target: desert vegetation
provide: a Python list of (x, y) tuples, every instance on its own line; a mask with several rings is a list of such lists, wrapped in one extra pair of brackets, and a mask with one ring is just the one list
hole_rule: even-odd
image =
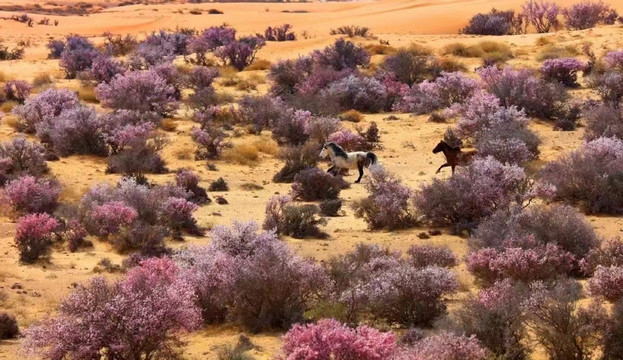
[[(564, 5), (546, 0), (529, 0), (516, 9), (494, 9), (462, 20), (460, 34), (433, 35), (393, 34), (371, 24), (331, 24), (330, 31), (314, 33), (295, 17), (316, 16), (311, 12), (265, 3), (268, 20), (243, 26), (219, 20), (215, 26), (191, 27), (206, 16), (216, 20), (240, 10), (229, 3), (216, 10), (200, 4), (125, 4), (113, 10), (188, 19), (174, 28), (88, 33), (65, 32), (65, 24), (26, 15), (1, 20), (25, 33), (54, 29), (36, 44), (7, 37), (0, 47), (0, 59), (20, 69), (43, 68), (47, 71), (20, 76), (9, 70), (0, 72), (0, 174), (2, 258), (8, 268), (0, 274), (0, 339), (7, 341), (9, 356), (61, 359), (188, 359), (203, 357), (224, 359), (351, 360), (620, 359), (623, 336), (623, 242), (618, 238), (623, 210), (623, 54), (615, 4), (589, 0)], [(100, 6), (83, 12), (95, 17), (113, 11)]]

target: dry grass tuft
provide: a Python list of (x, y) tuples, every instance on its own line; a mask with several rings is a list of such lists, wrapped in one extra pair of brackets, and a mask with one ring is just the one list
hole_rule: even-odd
[(263, 59), (256, 59), (255, 61), (244, 69), (244, 71), (268, 70), (269, 70), (271, 66), (271, 62), (269, 60)]
[(355, 110), (352, 110), (352, 109), (340, 114), (339, 118), (343, 121), (354, 122), (352, 123), (357, 123), (361, 122), (364, 118), (363, 114)]
[(83, 85), (79, 88), (78, 93), (78, 95), (80, 99), (86, 102), (91, 103), (99, 103), (99, 101), (96, 96), (95, 91), (95, 87), (92, 85)]
[(576, 47), (572, 45), (568, 45), (563, 47), (554, 45), (549, 45), (542, 49), (541, 51), (537, 56), (537, 61), (544, 61), (550, 59), (554, 59), (568, 57), (573, 57), (579, 55), (579, 51)]
[(513, 54), (509, 45), (502, 43), (491, 41), (483, 41), (477, 44), (469, 46), (461, 43), (452, 43), (445, 46), (442, 50), (442, 54), (470, 58), (485, 58), (494, 59), (500, 61), (504, 61), (512, 58)]
[(365, 48), (371, 55), (389, 55), (393, 54), (397, 52), (397, 49), (391, 46), (383, 44), (369, 44), (365, 46)]

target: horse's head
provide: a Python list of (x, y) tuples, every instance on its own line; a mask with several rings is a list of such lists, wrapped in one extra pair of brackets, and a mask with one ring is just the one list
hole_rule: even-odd
[(435, 148), (433, 149), (433, 153), (436, 154), (444, 150), (447, 146), (448, 145), (444, 142), (446, 141), (441, 140)]
[(323, 159), (329, 156), (330, 152), (332, 149), (330, 145), (332, 143), (325, 143), (319, 155), (320, 158)]

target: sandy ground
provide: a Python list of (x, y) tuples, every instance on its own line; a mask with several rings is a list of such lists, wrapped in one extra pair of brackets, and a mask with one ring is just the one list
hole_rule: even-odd
[[(7, 44), (30, 41), (25, 60), (0, 62), (0, 73), (6, 78), (31, 80), (42, 74), (53, 75), (56, 86), (77, 89), (80, 83), (62, 79), (57, 60), (47, 60), (45, 44), (49, 38), (75, 33), (91, 36), (98, 43), (103, 32), (143, 34), (156, 29), (180, 26), (202, 28), (227, 22), (243, 34), (261, 32), (269, 25), (292, 23), (300, 40), (286, 43), (269, 43), (257, 56), (272, 61), (295, 57), (331, 43), (337, 37), (329, 35), (329, 30), (338, 26), (352, 24), (369, 26), (378, 38), (389, 41), (395, 47), (418, 43), (438, 50), (447, 44), (457, 42), (472, 44), (482, 41), (482, 37), (455, 35), (471, 15), (492, 8), (516, 8), (522, 1), (433, 0), (429, 1), (383, 0), (375, 2), (282, 4), (262, 3), (205, 4), (180, 4), (110, 8), (101, 13), (86, 16), (50, 17), (60, 21), (59, 27), (41, 26), (30, 27), (12, 21), (0, 20), (0, 39)], [(93, 269), (101, 259), (107, 258), (118, 265), (124, 257), (117, 254), (106, 244), (96, 240), (94, 249), (71, 254), (64, 249), (54, 250), (50, 263), (24, 266), (17, 262), (18, 254), (13, 244), (14, 218), (0, 217), (0, 295), (0, 310), (15, 314), (23, 328), (54, 310), (60, 299), (70, 291), (73, 283), (85, 281), (94, 274)], [(256, 166), (244, 166), (215, 160), (218, 172), (207, 171), (203, 161), (179, 160), (177, 153), (193, 153), (193, 146), (188, 133), (193, 123), (182, 116), (175, 120), (178, 129), (168, 133), (172, 143), (164, 152), (170, 170), (188, 166), (196, 170), (204, 187), (220, 176), (228, 181), (231, 190), (222, 194), (231, 204), (203, 206), (196, 214), (200, 224), (206, 226), (229, 223), (233, 219), (263, 221), (264, 205), (276, 193), (289, 193), (290, 185), (270, 182), (282, 164), (271, 155), (261, 155), (261, 161)], [(411, 117), (407, 114), (394, 114), (400, 119), (392, 121), (383, 120), (388, 114), (366, 115), (363, 126), (375, 120), (381, 131), (383, 148), (377, 152), (380, 160), (386, 167), (400, 176), (407, 185), (416, 188), (435, 177), (448, 177), (449, 170), (435, 176), (434, 171), (445, 160), (431, 152), (449, 124), (428, 123), (427, 116)], [(349, 203), (366, 195), (363, 185), (354, 184), (341, 193), (345, 203), (343, 216), (330, 219), (326, 231), (332, 236), (325, 240), (284, 239), (301, 254), (321, 260), (348, 251), (358, 242), (375, 243), (404, 251), (413, 244), (431, 243), (447, 245), (460, 257), (466, 253), (465, 239), (450, 235), (445, 228), (442, 235), (423, 241), (416, 234), (428, 229), (413, 229), (397, 232), (370, 232), (363, 221), (354, 217)], [(72, 156), (49, 164), (53, 173), (65, 188), (63, 200), (74, 201), (95, 182), (116, 182), (118, 176), (104, 174), (105, 160), (83, 156)], [(574, 46), (589, 41), (598, 54), (608, 49), (622, 48), (623, 28), (616, 25), (578, 32), (563, 31), (546, 36), (559, 46)], [(215, 347), (234, 341), (241, 331), (228, 325), (208, 328), (188, 336), (185, 357), (189, 359), (213, 359)], [(577, 147), (582, 143), (583, 128), (573, 132), (553, 132), (551, 124), (535, 122), (531, 125), (543, 140), (540, 159), (535, 162), (535, 167)], [(498, 37), (493, 40), (509, 44), (516, 56), (509, 64), (537, 67), (536, 57), (542, 48), (536, 45), (537, 39), (545, 35), (527, 35)], [(250, 337), (260, 348), (252, 352), (258, 359), (271, 359), (279, 347), (279, 333), (264, 333)], [(618, 236), (623, 230), (623, 219), (614, 217), (589, 217), (595, 229), (605, 237)], [(18, 359), (19, 340), (0, 342), (0, 359)], [(6, 119), (0, 124), (0, 141), (18, 135)], [(189, 9), (215, 8), (224, 11), (224, 15), (189, 15)], [(457, 268), (465, 289), (473, 289), (472, 280), (463, 265)], [(209, 238), (188, 238), (182, 243), (170, 243), (173, 247), (207, 243)], [(149, 176), (155, 182), (161, 183), (173, 180), (173, 174)], [(247, 191), (240, 186), (250, 182), (263, 186), (263, 190)], [(457, 59), (472, 69), (480, 64), (480, 59)], [(246, 135), (235, 139), (236, 143), (254, 142), (256, 137)], [(586, 90), (578, 90), (575, 95), (581, 97), (591, 96)], [(355, 38), (356, 42), (371, 44), (379, 41)], [(623, 11), (623, 1), (616, 1), (614, 6)], [(24, 289), (10, 289), (15, 282), (21, 284)], [(219, 89), (241, 95), (231, 88)], [(270, 133), (264, 133), (263, 138), (270, 142)], [(284, 11), (304, 11), (308, 13), (284, 13)], [(346, 180), (353, 182), (355, 178), (352, 173)], [(379, 62), (382, 58), (376, 55), (372, 62)], [(302, 32), (310, 35), (303, 39)], [(12, 1), (0, 1), (4, 5)]]

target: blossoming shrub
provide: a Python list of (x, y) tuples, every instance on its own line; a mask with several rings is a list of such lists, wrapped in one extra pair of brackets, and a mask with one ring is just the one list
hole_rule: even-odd
[(458, 72), (447, 73), (443, 71), (439, 77), (433, 81), (425, 81), (419, 84), (414, 84), (402, 100), (396, 107), (399, 111), (412, 112), (419, 115), (431, 112), (440, 109), (452, 106), (454, 104), (460, 104), (467, 100), (476, 91), (478, 84), (476, 80), (467, 77)]
[(34, 96), (27, 99), (24, 104), (13, 109), (13, 113), (18, 117), (18, 126), (19, 130), (28, 133), (34, 133), (36, 130), (36, 125), (44, 121), (49, 121), (58, 116), (64, 111), (74, 108), (79, 104), (79, 99), (75, 93), (66, 89), (58, 89), (50, 88)]
[(337, 199), (341, 190), (350, 186), (339, 176), (334, 176), (324, 171), (317, 168), (310, 168), (312, 169), (303, 170), (295, 176), (292, 186), (292, 195), (293, 199), (297, 199), (305, 201), (311, 201), (333, 199)]
[(623, 298), (623, 266), (614, 266), (606, 267), (599, 265), (596, 269), (593, 276), (588, 283), (588, 288), (591, 294), (595, 296), (600, 296), (609, 301), (614, 303)]
[(4, 190), (4, 194), (8, 200), (11, 207), (17, 212), (22, 214), (35, 213), (52, 213), (58, 205), (58, 198), (61, 192), (61, 187), (56, 181), (43, 179), (38, 179), (32, 176), (27, 175), (11, 181), (7, 183)]
[(56, 232), (60, 229), (60, 223), (49, 215), (45, 214), (32, 214), (19, 218), (17, 223), (16, 230), (15, 240), (20, 256), (20, 261), (27, 263), (33, 263), (41, 257), (46, 256), (49, 252), (54, 240)]
[(46, 161), (45, 154), (45, 149), (39, 143), (31, 142), (22, 137), (16, 137), (11, 140), (0, 143), (0, 182), (3, 183), (10, 179), (23, 175), (30, 175), (36, 177), (43, 175), (49, 171)]
[(533, 26), (538, 33), (547, 33), (551, 30), (557, 30), (561, 25), (558, 19), (561, 9), (556, 3), (544, 0), (529, 0), (522, 5), (521, 15), (527, 23)]
[(295, 238), (304, 238), (309, 237), (326, 238), (327, 234), (318, 227), (326, 225), (327, 221), (321, 215), (320, 209), (316, 205), (310, 204), (305, 204), (299, 205), (292, 203), (292, 198), (289, 196), (283, 196), (275, 195), (269, 201), (266, 206), (266, 217), (263, 226), (264, 230), (272, 230), (279, 234), (291, 236)]
[[(101, 277), (95, 277), (86, 285), (79, 286), (66, 298), (61, 302), (58, 313), (54, 316), (49, 316), (28, 329), (22, 346), (26, 353), (47, 358), (96, 358), (104, 351), (108, 356), (129, 359), (169, 357), (182, 342), (181, 336), (198, 328), (201, 318), (200, 312), (194, 301), (193, 287), (179, 278), (180, 269), (169, 259), (144, 260), (139, 267), (133, 269), (120, 281), (112, 283)], [(91, 336), (82, 336), (87, 333)]]
[(586, 64), (574, 58), (559, 58), (557, 59), (549, 59), (543, 62), (539, 70), (543, 77), (548, 81), (558, 82), (568, 87), (576, 87), (580, 84), (577, 83), (577, 72), (586, 70)]
[(575, 30), (581, 30), (594, 27), (599, 24), (613, 24), (616, 20), (618, 16), (615, 10), (602, 1), (585, 0), (576, 3), (565, 9), (562, 11), (565, 21), (565, 25), (569, 28)]

